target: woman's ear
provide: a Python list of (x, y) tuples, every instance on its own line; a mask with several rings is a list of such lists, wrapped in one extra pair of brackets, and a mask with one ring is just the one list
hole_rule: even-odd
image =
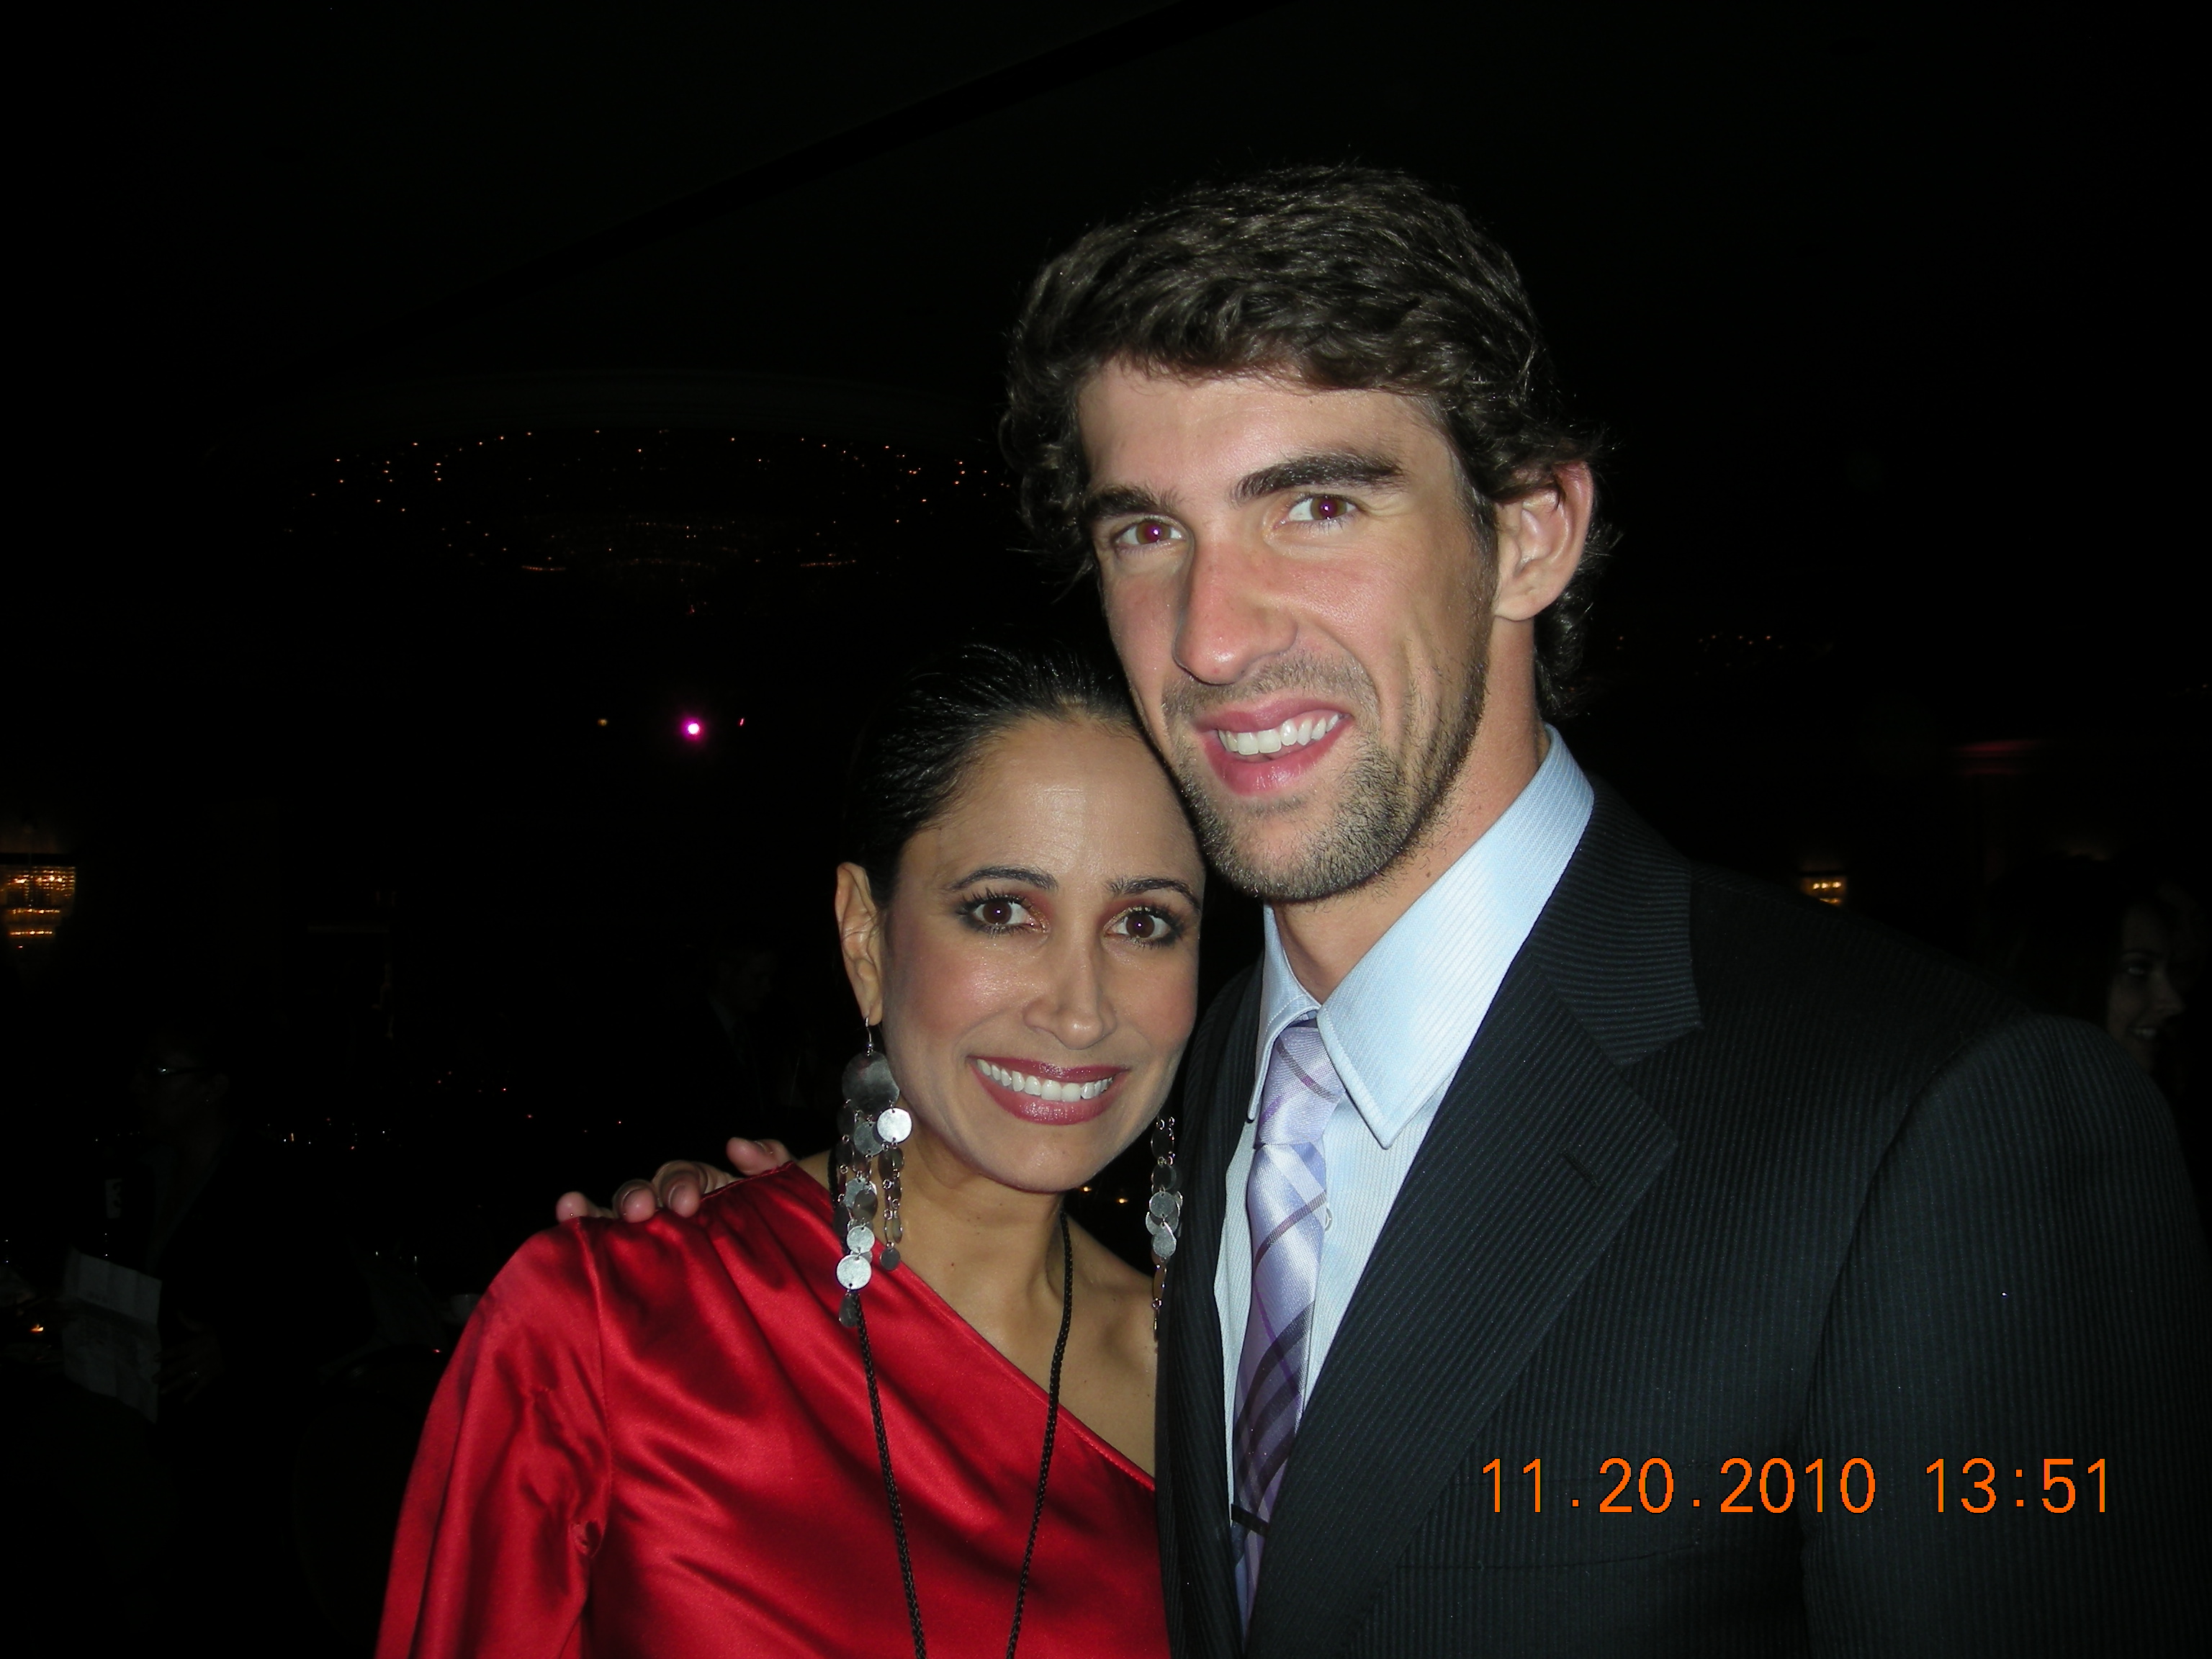
[(867, 873), (860, 865), (848, 862), (838, 866), (835, 903), (842, 953), (847, 975), (864, 1022), (872, 1026), (880, 1024), (883, 1012), (883, 934), (885, 918), (875, 901)]

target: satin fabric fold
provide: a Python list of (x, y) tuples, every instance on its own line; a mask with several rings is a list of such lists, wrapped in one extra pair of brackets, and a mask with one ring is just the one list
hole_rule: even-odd
[[(396, 1546), (377, 1659), (522, 1659), (903, 1654), (912, 1644), (855, 1339), (838, 1325), (828, 1194), (793, 1166), (715, 1194), (693, 1218), (569, 1223), (520, 1249), (477, 1308), (441, 1384), (417, 1452)], [(1003, 1653), (1042, 1447), (1046, 1395), (909, 1272), (877, 1274), (864, 1297), (926, 1632), (934, 1654)], [(1024, 1655), (1167, 1653), (1151, 1480), (1064, 1410), (1023, 1620)]]

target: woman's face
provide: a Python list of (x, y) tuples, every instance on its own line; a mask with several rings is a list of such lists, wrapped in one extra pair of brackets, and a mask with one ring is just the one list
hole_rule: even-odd
[(1145, 743), (1131, 732), (1089, 720), (1037, 717), (993, 739), (975, 757), (950, 808), (908, 842), (887, 912), (873, 904), (857, 866), (840, 867), (838, 905), (848, 968), (864, 1017), (883, 1024), (885, 1053), (919, 1126), (915, 1152), (945, 1154), (1005, 1185), (1036, 1193), (1070, 1190), (1091, 1176), (1158, 1115), (1195, 1018), (1198, 920), (1205, 873), (1195, 841), (1167, 778)]
[(2184, 1011), (2185, 1004), (2172, 975), (2172, 937), (2166, 918), (2153, 905), (2141, 902), (2130, 907), (2123, 921), (2120, 952), (2107, 997), (2106, 1029), (2146, 1073), (2155, 1071), (2164, 1024)]

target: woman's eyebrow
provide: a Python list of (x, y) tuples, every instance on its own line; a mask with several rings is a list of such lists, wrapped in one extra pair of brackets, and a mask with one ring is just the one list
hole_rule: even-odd
[(1024, 867), (992, 865), (981, 866), (946, 885), (946, 891), (956, 891), (981, 881), (991, 880), (1016, 882), (1043, 890), (1057, 890), (1058, 883), (1051, 874)]
[(1108, 884), (1109, 891), (1117, 896), (1160, 890), (1170, 890), (1182, 894), (1195, 909), (1203, 910), (1202, 899), (1187, 883), (1171, 877), (1116, 878)]

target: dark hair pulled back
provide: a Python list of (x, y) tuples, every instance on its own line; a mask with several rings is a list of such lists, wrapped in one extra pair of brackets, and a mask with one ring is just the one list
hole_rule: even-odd
[(1090, 720), (1135, 731), (1135, 717), (1120, 675), (1075, 647), (1053, 641), (1042, 644), (968, 644), (932, 661), (902, 681), (864, 730), (856, 747), (845, 800), (846, 855), (865, 869), (878, 904), (890, 901), (906, 843), (952, 805), (981, 750), (994, 738), (1027, 719)]

